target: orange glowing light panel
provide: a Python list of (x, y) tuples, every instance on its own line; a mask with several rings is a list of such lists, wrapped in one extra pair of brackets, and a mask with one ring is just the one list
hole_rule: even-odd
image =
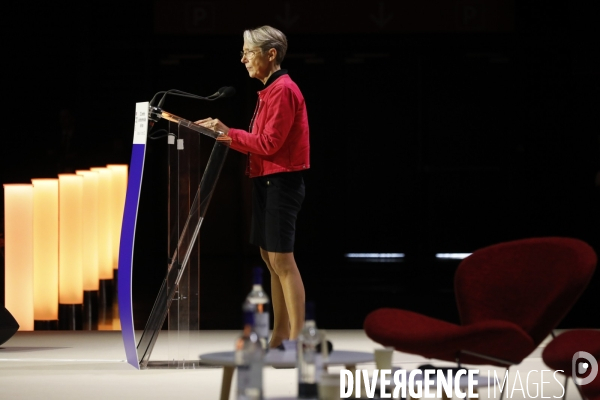
[(98, 191), (99, 173), (95, 171), (83, 171), (77, 170), (75, 174), (83, 176), (83, 241), (83, 291), (95, 291), (99, 290), (98, 250)]
[(82, 199), (83, 191), (83, 177), (75, 174), (59, 174), (59, 293), (59, 304), (83, 304), (83, 271), (82, 267), (83, 257), (82, 245), (83, 227), (82, 209), (83, 205)]
[(34, 330), (33, 291), (33, 186), (29, 184), (4, 184), (5, 246), (5, 307), (14, 317), (20, 326), (19, 330)]
[(110, 164), (106, 166), (112, 173), (112, 189), (111, 208), (112, 226), (111, 230), (112, 234), (112, 251), (113, 269), (118, 269), (119, 248), (120, 244), (121, 229), (124, 210), (127, 187), (128, 171), (128, 165), (124, 164)]
[(95, 167), (90, 170), (98, 172), (99, 176), (98, 191), (98, 259), (99, 279), (104, 280), (113, 280), (113, 275), (112, 247), (111, 212), (112, 182), (112, 173), (108, 168), (102, 167)]
[(34, 319), (41, 321), (50, 321), (58, 319), (59, 255), (58, 257), (59, 245), (58, 236), (59, 232), (58, 223), (59, 206), (58, 201), (58, 179), (32, 179), (33, 189), (33, 263)]

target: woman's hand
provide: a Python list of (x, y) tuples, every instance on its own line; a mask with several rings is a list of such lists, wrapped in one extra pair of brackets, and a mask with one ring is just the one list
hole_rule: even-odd
[(202, 119), (194, 122), (194, 124), (196, 124), (212, 130), (216, 132), (220, 131), (227, 135), (229, 131), (229, 128), (218, 119), (208, 118), (204, 119)]

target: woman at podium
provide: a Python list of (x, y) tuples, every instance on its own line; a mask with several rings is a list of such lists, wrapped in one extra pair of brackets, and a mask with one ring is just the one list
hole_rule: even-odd
[(294, 247), (296, 219), (305, 195), (305, 189), (302, 171), (309, 168), (309, 128), (305, 100), (299, 88), (281, 65), (287, 50), (287, 38), (281, 31), (269, 26), (244, 31), (241, 59), (250, 77), (258, 79), (265, 85), (258, 93), (256, 108), (248, 130), (230, 128), (217, 119), (209, 118), (195, 122), (210, 129), (225, 133), (218, 140), (229, 140), (231, 148), (246, 154), (248, 158), (246, 173), (253, 181), (251, 243), (259, 246), (261, 256), (271, 273), (271, 293), (274, 318), (270, 347), (280, 347), (285, 339), (296, 340), (304, 322), (305, 296), (304, 285), (293, 254)]

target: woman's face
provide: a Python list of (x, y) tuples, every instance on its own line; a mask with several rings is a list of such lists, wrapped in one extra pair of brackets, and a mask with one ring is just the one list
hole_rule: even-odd
[(251, 78), (256, 78), (260, 80), (264, 83), (270, 75), (273, 65), (273, 61), (270, 61), (269, 58), (275, 59), (267, 52), (263, 52), (260, 48), (256, 47), (245, 41), (244, 40), (243, 51), (244, 55), (242, 57), (241, 61), (245, 66)]

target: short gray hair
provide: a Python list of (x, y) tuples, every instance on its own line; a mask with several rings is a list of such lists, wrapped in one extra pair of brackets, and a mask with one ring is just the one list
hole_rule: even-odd
[(276, 49), (277, 53), (275, 60), (276, 65), (281, 65), (287, 50), (287, 38), (282, 32), (275, 28), (266, 25), (253, 29), (244, 31), (243, 36), (243, 40), (261, 49), (261, 51), (266, 52), (272, 48)]

